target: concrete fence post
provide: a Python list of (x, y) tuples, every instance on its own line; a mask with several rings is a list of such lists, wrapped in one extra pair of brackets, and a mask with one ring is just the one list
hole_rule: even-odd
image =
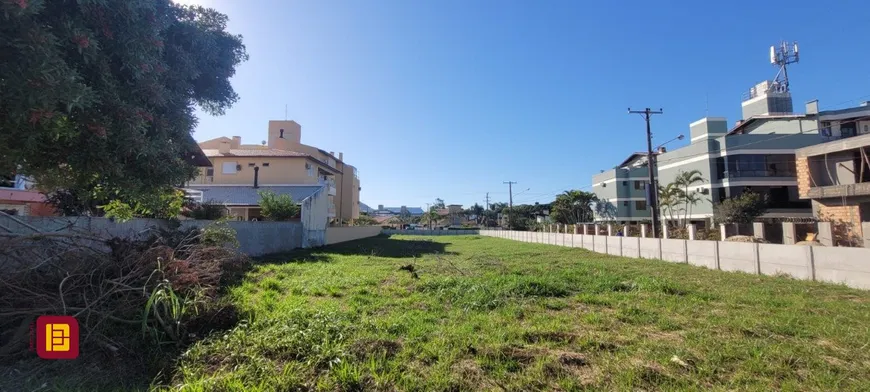
[(574, 224), (573, 230), (573, 234), (579, 234), (579, 228), (577, 224)]
[(645, 238), (647, 238), (648, 229), (648, 225), (646, 224), (641, 224), (640, 227), (640, 237)]
[(765, 239), (764, 227), (764, 223), (760, 222), (753, 222), (753, 236), (760, 239)]
[(588, 225), (584, 223), (582, 226), (582, 234), (584, 235), (588, 235)]
[(783, 240), (783, 244), (787, 245), (791, 245), (796, 244), (797, 240), (796, 235), (796, 227), (795, 223), (791, 222), (783, 222), (782, 225)]
[(630, 226), (626, 224), (626, 225), (623, 226), (623, 235), (624, 237), (628, 237), (629, 236), (629, 232)]
[(688, 239), (691, 240), (696, 240), (697, 230), (697, 225), (695, 224), (687, 224)]
[(607, 236), (612, 236), (614, 235), (613, 230), (613, 225), (611, 224), (607, 224)]
[(826, 246), (834, 246), (833, 237), (832, 222), (818, 222), (818, 231), (817, 240), (822, 244)]
[(727, 238), (727, 229), (725, 224), (721, 224), (719, 225), (720, 231), (720, 240), (723, 241)]
[(663, 224), (662, 227), (662, 238), (665, 239), (669, 239), (668, 225), (667, 224)]
[(598, 224), (594, 224), (594, 231), (593, 235), (598, 236), (600, 232), (600, 225)]
[(862, 223), (863, 241), (863, 246), (866, 248), (870, 248), (870, 222), (864, 222)]

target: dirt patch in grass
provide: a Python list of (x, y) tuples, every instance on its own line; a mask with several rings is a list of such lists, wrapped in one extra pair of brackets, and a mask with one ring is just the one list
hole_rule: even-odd
[(349, 348), (349, 352), (358, 358), (364, 358), (376, 355), (383, 355), (387, 358), (393, 358), (401, 349), (403, 345), (399, 342), (390, 340), (378, 339), (362, 339), (354, 342)]
[(573, 343), (578, 337), (576, 334), (567, 332), (549, 331), (531, 331), (523, 333), (523, 340), (529, 343), (549, 342), (568, 343)]

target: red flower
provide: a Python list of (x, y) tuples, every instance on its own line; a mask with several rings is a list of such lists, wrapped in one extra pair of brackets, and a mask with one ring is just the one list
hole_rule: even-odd
[(89, 124), (87, 127), (88, 129), (98, 136), (101, 137), (105, 138), (106, 136), (106, 129), (105, 127), (94, 124)]
[(26, 8), (28, 4), (27, 5), (27, 0), (17, 0), (17, 5), (22, 9)]
[(73, 40), (79, 47), (83, 48), (87, 48), (89, 45), (89, 41), (88, 37), (81, 35), (74, 37)]

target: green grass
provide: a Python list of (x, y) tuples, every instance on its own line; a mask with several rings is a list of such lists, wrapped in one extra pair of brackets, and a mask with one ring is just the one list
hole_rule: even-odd
[[(196, 391), (256, 390), (269, 391), (308, 390), (661, 390), (870, 390), (870, 293), (834, 285), (716, 271), (666, 262), (613, 257), (582, 250), (475, 236), (373, 238), (262, 261), (232, 293), (232, 298), (249, 317), (232, 331), (202, 340), (180, 358), (168, 388)], [(400, 266), (413, 265), (417, 277)]]

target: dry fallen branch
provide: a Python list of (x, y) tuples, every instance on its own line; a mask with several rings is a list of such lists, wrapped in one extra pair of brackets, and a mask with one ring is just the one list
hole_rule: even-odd
[[(83, 348), (90, 345), (114, 352), (129, 345), (142, 345), (142, 330), (162, 330), (177, 345), (187, 336), (183, 323), (196, 316), (200, 308), (215, 303), (222, 283), (241, 272), (249, 265), (249, 259), (234, 249), (203, 244), (204, 231), (192, 230), (187, 232), (163, 232), (145, 239), (130, 240), (117, 238), (103, 239), (88, 233), (40, 233), (0, 237), (0, 361), (14, 359), (28, 349), (28, 327), (38, 316), (47, 314), (72, 315), (79, 321)], [(144, 312), (157, 286), (165, 287), (180, 305), (170, 320), (165, 314)], [(165, 339), (157, 332), (156, 338)]]

